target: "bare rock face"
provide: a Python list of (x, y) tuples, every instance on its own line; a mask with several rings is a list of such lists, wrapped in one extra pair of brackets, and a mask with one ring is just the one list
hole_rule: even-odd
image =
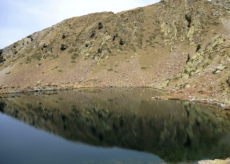
[(230, 0), (212, 0), (212, 3), (215, 5), (220, 5), (227, 9), (230, 9)]
[(171, 47), (171, 52), (174, 48), (175, 42), (176, 42), (178, 37), (180, 37), (182, 42), (183, 41), (187, 38), (188, 38), (190, 42), (190, 46), (195, 44), (194, 39), (195, 39), (197, 44), (197, 38), (201, 38), (201, 34), (203, 30), (202, 26), (204, 25), (207, 19), (207, 13), (205, 9), (205, 1), (192, 0), (188, 0), (180, 1), (174, 0), (170, 1), (164, 0), (157, 4), (156, 11), (157, 18), (155, 23), (159, 22), (161, 23), (160, 25), (161, 29), (164, 33), (164, 37), (165, 43), (170, 45)]
[[(211, 55), (215, 50), (217, 45), (224, 43), (224, 39), (222, 36), (218, 35), (217, 35), (208, 42), (205, 49), (200, 50), (193, 55), (186, 64), (184, 68), (181, 71), (175, 78), (180, 79), (187, 79), (200, 73), (212, 62), (212, 58)], [(221, 66), (220, 70), (221, 69), (222, 70), (226, 68), (226, 66)], [(208, 54), (210, 55), (207, 55)]]

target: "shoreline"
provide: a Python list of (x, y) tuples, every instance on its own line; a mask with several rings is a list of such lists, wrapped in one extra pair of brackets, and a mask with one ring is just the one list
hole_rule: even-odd
[(3, 95), (8, 95), (24, 93), (32, 93), (50, 91), (62, 91), (67, 90), (84, 89), (88, 89), (107, 88), (148, 88), (157, 90), (165, 93), (167, 95), (163, 96), (150, 97), (151, 100), (174, 101), (185, 101), (189, 102), (206, 104), (220, 107), (221, 109), (226, 111), (230, 111), (230, 106), (222, 102), (218, 101), (210, 101), (206, 99), (190, 98), (188, 98), (184, 97), (184, 98), (170, 94), (170, 92), (173, 90), (169, 89), (170, 90), (164, 89), (156, 88), (148, 86), (125, 86), (121, 87), (117, 86), (82, 86), (78, 87), (72, 86), (69, 86), (65, 87), (52, 87), (44, 89), (45, 88), (39, 88), (35, 87), (34, 89), (13, 90), (10, 90), (0, 91), (0, 98), (7, 98)]

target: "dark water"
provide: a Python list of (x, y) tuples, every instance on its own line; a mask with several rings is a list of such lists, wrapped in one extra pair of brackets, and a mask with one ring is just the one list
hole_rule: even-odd
[(31, 95), (22, 94), (0, 99), (0, 164), (91, 164), (128, 164), (195, 163), (199, 160), (206, 159), (225, 158), (230, 156), (230, 121), (227, 114), (214, 107), (186, 102), (174, 101), (154, 101), (150, 100), (151, 97), (164, 94), (151, 89), (84, 89), (72, 91), (43, 93), (29, 94)]

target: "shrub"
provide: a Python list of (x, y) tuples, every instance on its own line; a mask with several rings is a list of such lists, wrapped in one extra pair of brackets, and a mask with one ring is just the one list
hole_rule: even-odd
[(190, 55), (188, 53), (188, 57), (186, 63), (187, 64), (188, 63), (190, 59)]
[(146, 67), (141, 67), (141, 69), (146, 69)]
[(215, 26), (216, 26), (220, 24), (221, 23), (215, 22), (211, 24)]
[(66, 49), (66, 46), (63, 44), (61, 44), (61, 48), (59, 49), (64, 50)]
[(188, 72), (186, 68), (184, 71), (185, 74), (188, 74)]
[(106, 71), (113, 71), (113, 69), (111, 68)]
[[(33, 40), (32, 36), (31, 36), (26, 37), (31, 39), (31, 41), (33, 41)], [(24, 46), (24, 43), (23, 44)]]
[(43, 48), (47, 48), (47, 45), (45, 44), (44, 43)]
[(185, 19), (187, 20), (188, 24), (188, 28), (190, 28), (191, 22), (191, 16), (187, 15), (185, 15)]
[(102, 29), (103, 27), (102, 23), (100, 22), (98, 25), (98, 29)]
[(212, 57), (211, 54), (209, 54), (208, 59), (210, 59), (211, 61)]
[(66, 37), (63, 33), (62, 38), (63, 39), (67, 38)]
[(93, 38), (95, 35), (95, 31), (92, 31), (92, 33), (90, 37)]
[(71, 57), (72, 61), (73, 60), (77, 59), (75, 58), (78, 57), (78, 54), (74, 53)]
[(121, 37), (119, 44), (122, 45), (126, 44), (125, 43), (122, 39)]
[(28, 56), (26, 59), (26, 64), (30, 63), (31, 62), (31, 58)]
[(102, 53), (102, 51), (99, 47), (98, 52), (98, 53)]
[(199, 43), (197, 46), (196, 52), (197, 52), (201, 49), (201, 45)]

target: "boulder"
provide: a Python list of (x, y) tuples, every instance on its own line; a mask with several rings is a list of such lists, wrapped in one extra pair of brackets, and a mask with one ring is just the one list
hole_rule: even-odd
[(225, 66), (226, 65), (220, 65), (216, 68), (217, 72), (218, 70), (221, 71), (229, 67)]
[(0, 49), (0, 57), (3, 52), (3, 49)]
[(230, 111), (230, 106), (228, 106), (226, 107), (225, 108), (226, 111)]

